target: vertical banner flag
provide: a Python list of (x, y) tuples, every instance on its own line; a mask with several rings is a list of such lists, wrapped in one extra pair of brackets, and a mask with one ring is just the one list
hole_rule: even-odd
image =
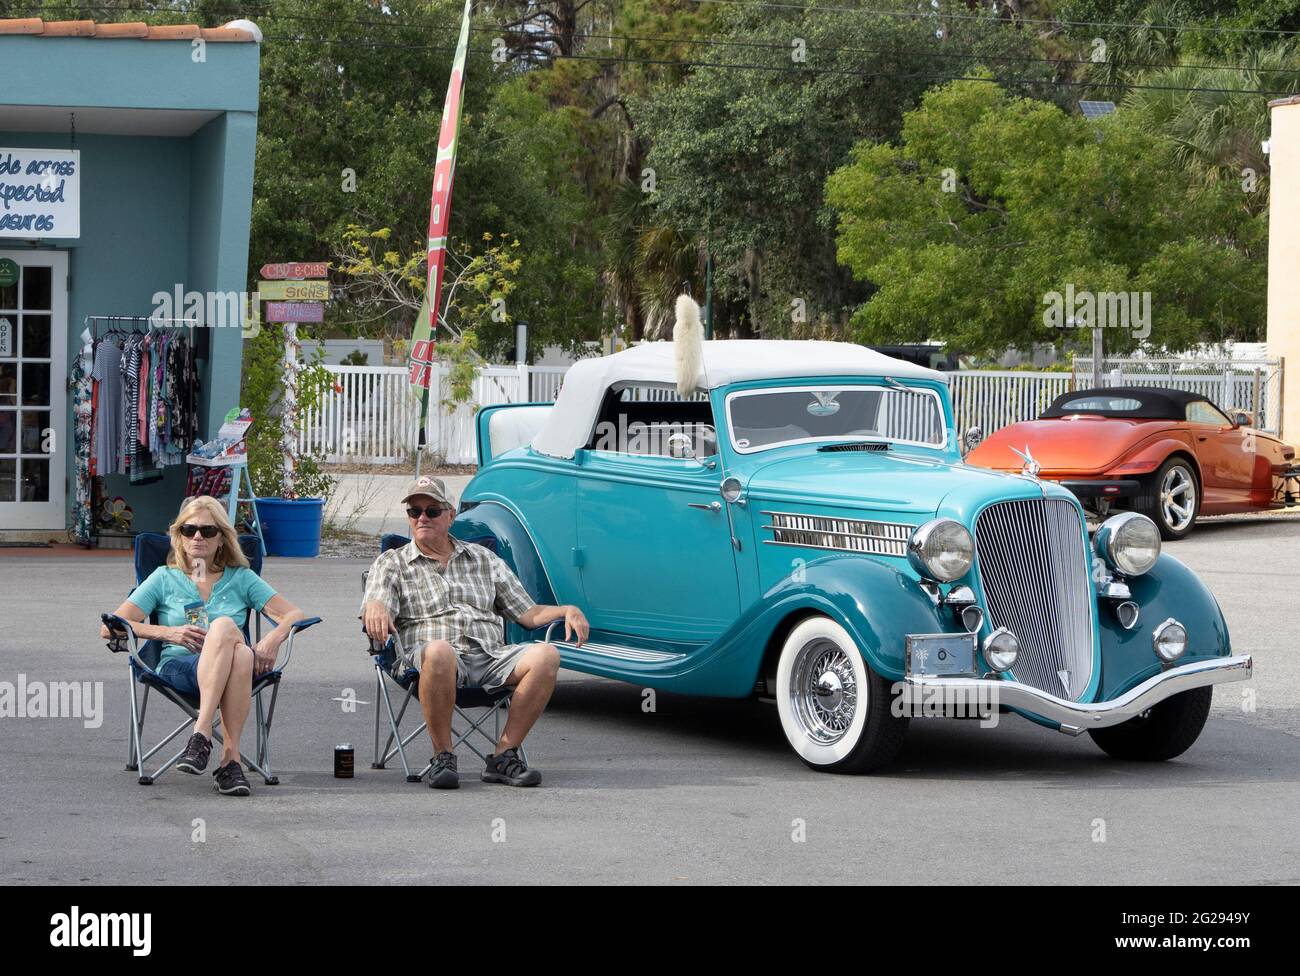
[[(433, 340), (440, 303), (450, 211), (452, 187), (459, 130), (465, 64), (469, 33), (472, 0), (466, 0), (462, 24), (443, 110), (434, 170), (428, 238), (426, 298), (422, 310), (427, 309), (427, 317), (422, 313), (416, 323), (412, 339), (409, 368), (410, 384), (427, 391), (431, 384), (434, 358)], [(423, 401), (427, 407), (427, 393)]]

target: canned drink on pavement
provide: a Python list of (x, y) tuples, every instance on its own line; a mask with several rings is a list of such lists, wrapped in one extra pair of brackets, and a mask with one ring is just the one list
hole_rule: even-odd
[(336, 745), (334, 752), (334, 778), (353, 778), (354, 766), (354, 753), (353, 746), (348, 743)]

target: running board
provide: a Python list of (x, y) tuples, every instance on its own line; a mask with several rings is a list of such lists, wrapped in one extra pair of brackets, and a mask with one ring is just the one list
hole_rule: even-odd
[(609, 644), (586, 642), (579, 648), (573, 641), (554, 640), (550, 641), (558, 649), (583, 653), (589, 653), (601, 656), (637, 662), (658, 664), (683, 659), (686, 655), (677, 653)]

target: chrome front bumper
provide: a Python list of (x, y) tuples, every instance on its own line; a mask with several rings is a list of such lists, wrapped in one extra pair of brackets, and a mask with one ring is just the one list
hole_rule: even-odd
[(1199, 661), (1170, 668), (1148, 679), (1114, 700), (1095, 703), (1079, 703), (1060, 698), (1024, 684), (1010, 680), (916, 675), (905, 675), (905, 689), (912, 702), (922, 703), (927, 697), (949, 691), (968, 700), (990, 701), (1058, 723), (1062, 732), (1077, 736), (1085, 731), (1117, 725), (1140, 715), (1154, 705), (1178, 693), (1209, 685), (1251, 679), (1253, 666), (1250, 654)]

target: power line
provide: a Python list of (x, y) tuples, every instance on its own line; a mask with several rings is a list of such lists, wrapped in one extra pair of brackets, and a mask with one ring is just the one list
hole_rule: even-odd
[[(1290, 95), (1294, 91), (1141, 84), (1128, 82), (1101, 83), (1047, 78), (1039, 79), (1029, 78), (981, 77), (958, 75), (927, 75), (923, 73), (865, 72), (842, 68), (811, 66), (801, 68), (747, 63), (620, 57), (611, 55), (555, 54), (554, 60), (583, 60), (614, 64), (642, 64), (669, 67), (698, 68), (715, 68), (727, 70), (754, 70), (807, 77), (822, 74), (833, 74), (865, 78), (918, 79), (936, 81), (969, 81), (1005, 84), (1039, 85), (1078, 88), (1113, 88), (1223, 94)], [(328, 45), (345, 45), (350, 48), (413, 50), (454, 51), (453, 47), (433, 45), (415, 45), (396, 42), (355, 41), (348, 39), (310, 38), (288, 35), (266, 35), (267, 40)], [(473, 53), (491, 55), (492, 49), (470, 48)]]
[[(855, 12), (870, 15), (903, 17), (912, 19), (937, 18), (977, 21), (991, 25), (1033, 23), (1163, 29), (1152, 25), (1077, 21), (1070, 22), (1026, 19), (1004, 20), (985, 16), (948, 14), (937, 12), (881, 11), (868, 8), (814, 6), (754, 0), (692, 0), (697, 3), (724, 3), (740, 6), (765, 7), (819, 11)], [(1085, 66), (1103, 64), (1089, 58), (1079, 59), (1038, 57), (1023, 55), (974, 54), (967, 51), (941, 52), (845, 47), (807, 46), (806, 51), (822, 53), (846, 53), (942, 59)], [(725, 47), (789, 49), (789, 43), (772, 41), (750, 41), (718, 37), (675, 37), (579, 32), (574, 36), (584, 40), (591, 39)], [(1146, 62), (1126, 61), (1121, 66), (1128, 68), (1225, 70), (1300, 75), (1300, 68), (1264, 68), (1254, 65), (1229, 64)], [(395, 18), (344, 18), (330, 17), (328, 24), (350, 24), (372, 28), (459, 33), (459, 25), (438, 25), (404, 22)], [(498, 36), (502, 34), (549, 43), (558, 36), (552, 31), (535, 33), (485, 26), (470, 26), (471, 32)], [(321, 26), (325, 20), (300, 15), (275, 13), (273, 4), (254, 4), (263, 8), (272, 21), (289, 21)], [(157, 7), (78, 5), (78, 9), (118, 12), (162, 13)], [(1300, 36), (1300, 31), (1267, 31), (1263, 29), (1168, 27), (1173, 30), (1249, 31)], [(1099, 81), (1096, 87), (1117, 87)], [(29, 12), (40, 12), (42, 8), (29, 8)]]
[[(950, 13), (932, 9), (928, 11), (902, 11), (876, 10), (867, 8), (773, 2), (773, 0), (690, 0), (695, 3), (723, 4), (743, 8), (747, 7), (792, 10), (815, 13), (824, 12), (858, 13), (879, 16), (913, 19), (930, 18), (939, 19), (995, 22), (1003, 19), (992, 15)], [(1004, 19), (1007, 24), (1036, 24), (1054, 27), (1098, 27), (1146, 30), (1166, 30), (1180, 32), (1253, 34), (1267, 34), (1279, 36), (1298, 36), (1300, 31), (1258, 28), (1237, 28), (1191, 25), (1184, 26), (1121, 22), (1068, 21), (1053, 19), (1015, 17)]]

